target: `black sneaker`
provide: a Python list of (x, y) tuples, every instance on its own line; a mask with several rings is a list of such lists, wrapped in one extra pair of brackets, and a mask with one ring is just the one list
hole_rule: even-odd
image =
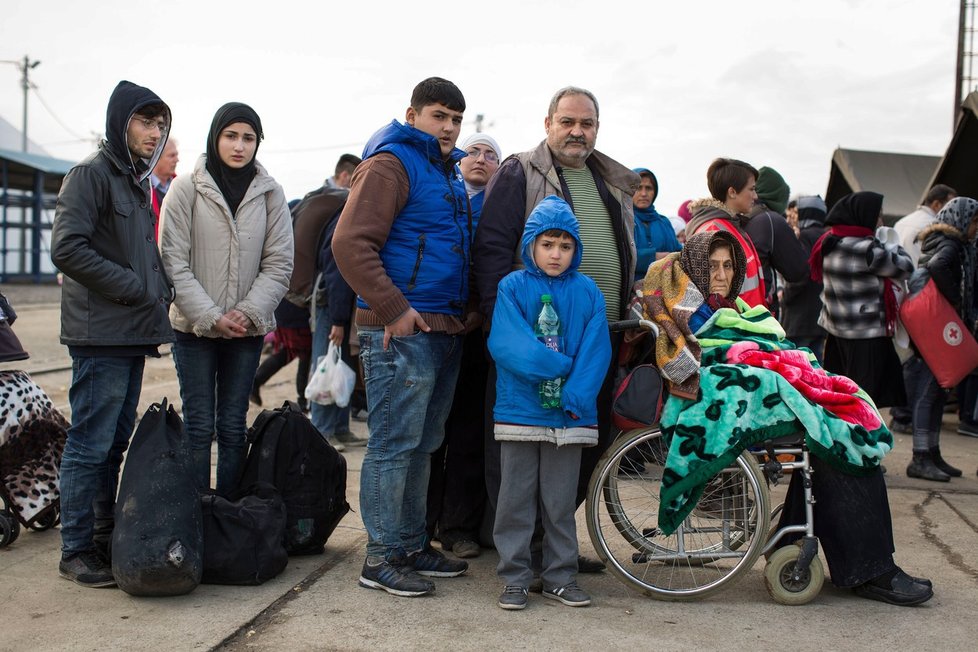
[(958, 434), (971, 437), (978, 437), (978, 423), (963, 421), (961, 421), (957, 429)]
[(116, 582), (113, 576), (111, 569), (95, 551), (85, 551), (62, 558), (59, 564), (59, 573), (60, 577), (71, 580), (82, 586), (92, 588), (116, 587)]
[(359, 585), (368, 588), (383, 590), (393, 595), (404, 597), (417, 597), (432, 593), (436, 589), (434, 584), (412, 572), (409, 567), (404, 567), (392, 564), (380, 557), (368, 556), (365, 562), (358, 581)]
[(902, 434), (913, 434), (912, 422), (902, 421), (896, 419), (892, 419), (889, 425), (889, 431)]
[(447, 578), (456, 577), (465, 573), (468, 568), (468, 563), (461, 560), (450, 560), (429, 545), (425, 549), (408, 555), (405, 564), (422, 576)]
[(568, 606), (577, 607), (584, 607), (591, 604), (591, 597), (579, 587), (576, 582), (571, 582), (563, 586), (550, 589), (544, 589), (542, 594), (544, 597), (556, 600)]
[(367, 445), (368, 441), (367, 439), (360, 438), (351, 432), (348, 431), (344, 432), (339, 432), (335, 433), (335, 439), (342, 443), (346, 447), (362, 447)]
[(596, 559), (590, 558), (583, 555), (578, 555), (578, 572), (583, 573), (599, 573), (605, 570), (606, 567), (604, 563)]
[(498, 600), (498, 606), (505, 610), (522, 610), (527, 606), (528, 598), (528, 591), (526, 587), (511, 585), (506, 585)]

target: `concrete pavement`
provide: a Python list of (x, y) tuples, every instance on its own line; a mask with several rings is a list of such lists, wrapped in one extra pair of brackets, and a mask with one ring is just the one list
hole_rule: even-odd
[[(285, 573), (259, 587), (201, 586), (189, 595), (172, 598), (135, 598), (115, 589), (87, 590), (57, 577), (59, 531), (24, 532), (12, 546), (0, 550), (1, 650), (195, 649), (272, 650), (456, 649), (461, 650), (548, 648), (576, 650), (692, 647), (705, 650), (745, 647), (758, 650), (916, 649), (973, 650), (978, 629), (974, 616), (978, 590), (978, 440), (955, 434), (956, 418), (946, 416), (942, 446), (946, 459), (963, 468), (966, 476), (945, 485), (906, 478), (903, 471), (910, 457), (910, 437), (898, 434), (895, 451), (885, 460), (899, 564), (914, 574), (933, 578), (936, 598), (919, 608), (900, 608), (858, 598), (827, 583), (815, 601), (803, 607), (784, 607), (771, 601), (764, 588), (762, 561), (731, 588), (706, 600), (690, 603), (661, 602), (633, 593), (608, 573), (580, 576), (580, 584), (593, 595), (594, 606), (575, 610), (531, 594), (529, 608), (521, 612), (503, 612), (494, 603), (501, 587), (494, 573), (496, 553), (487, 550), (461, 578), (438, 580), (435, 596), (416, 599), (397, 598), (357, 586), (365, 536), (356, 508), (362, 449), (348, 449), (348, 498), (354, 507), (331, 538), (324, 556), (291, 558)], [(34, 357), (20, 368), (43, 370), (63, 365), (67, 355), (57, 342), (57, 306), (24, 304), (3, 286), (21, 315), (14, 328)], [(143, 398), (145, 405), (167, 395), (179, 401), (171, 360), (167, 357), (148, 363)], [(294, 365), (276, 375), (263, 394), (269, 406), (291, 397)], [(48, 372), (35, 377), (60, 407), (66, 404), (68, 372)], [(581, 516), (578, 534), (584, 554), (594, 554)], [(363, 424), (354, 423), (357, 433), (366, 436)]]

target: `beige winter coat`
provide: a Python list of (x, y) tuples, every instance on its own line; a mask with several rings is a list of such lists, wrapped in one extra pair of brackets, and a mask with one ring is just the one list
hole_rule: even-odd
[(223, 314), (235, 308), (249, 317), (254, 325), (247, 335), (263, 335), (275, 329), (274, 311), (288, 288), (293, 265), (293, 236), (290, 215), (283, 190), (259, 163), (257, 173), (233, 218), (226, 202), (205, 165), (205, 155), (199, 158), (192, 174), (176, 177), (167, 193), (161, 209), (160, 248), (164, 264), (175, 288), (175, 299), (170, 309), (170, 321), (175, 330), (207, 337), (222, 337), (213, 327)]

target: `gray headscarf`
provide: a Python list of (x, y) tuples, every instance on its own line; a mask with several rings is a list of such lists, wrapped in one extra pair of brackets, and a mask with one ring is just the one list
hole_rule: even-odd
[[(978, 307), (974, 293), (974, 282), (975, 276), (978, 271), (978, 255), (976, 255), (976, 243), (978, 243), (978, 232), (963, 247), (964, 256), (962, 263), (961, 286), (961, 310), (967, 324), (973, 329), (978, 319)], [(978, 212), (978, 201), (965, 197), (957, 197), (946, 204), (937, 215), (937, 222), (948, 225), (957, 230), (966, 238), (969, 227)]]

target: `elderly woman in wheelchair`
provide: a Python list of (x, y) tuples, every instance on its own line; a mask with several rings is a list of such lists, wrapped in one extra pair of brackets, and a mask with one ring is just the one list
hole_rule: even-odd
[[(785, 604), (804, 604), (816, 596), (825, 577), (817, 554), (820, 543), (834, 585), (851, 589), (859, 596), (905, 606), (921, 604), (933, 596), (931, 581), (906, 574), (895, 563), (891, 520), (880, 460), (892, 447), (893, 439), (868, 395), (848, 378), (826, 374), (806, 349), (796, 349), (764, 306), (750, 307), (737, 297), (747, 269), (744, 251), (735, 237), (723, 230), (692, 235), (682, 251), (655, 262), (647, 272), (640, 302), (644, 318), (655, 325), (654, 358), (670, 394), (657, 425), (624, 433), (606, 453), (589, 486), (587, 518), (592, 541), (613, 572), (626, 583), (656, 598), (681, 600), (702, 597), (720, 588), (750, 568), (762, 553), (769, 556), (764, 578), (773, 599)], [(783, 506), (771, 514), (767, 485), (777, 482), (785, 470), (793, 471)], [(775, 528), (768, 527), (778, 510), (781, 519)]]

